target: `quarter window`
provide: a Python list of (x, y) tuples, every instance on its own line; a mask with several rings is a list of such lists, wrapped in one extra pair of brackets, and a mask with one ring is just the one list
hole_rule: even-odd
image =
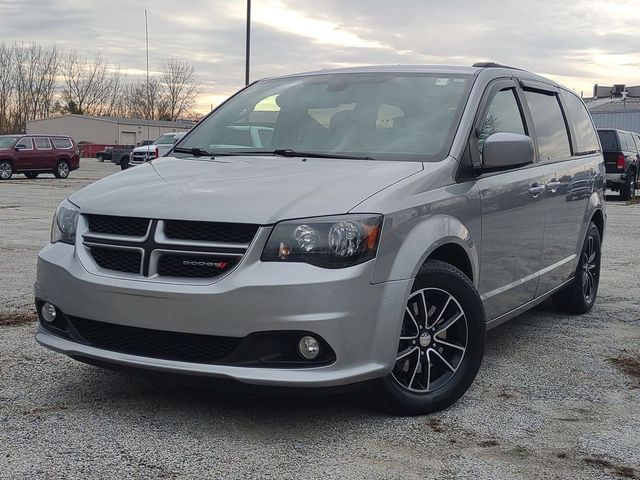
[(35, 137), (34, 140), (37, 149), (50, 149), (51, 145), (49, 139), (45, 137)]
[(53, 138), (52, 141), (55, 148), (62, 149), (66, 149), (71, 148), (72, 145), (71, 141), (67, 138)]
[(493, 99), (481, 126), (478, 138), (478, 149), (482, 152), (484, 141), (491, 135), (499, 132), (525, 134), (525, 130), (520, 109), (517, 102), (514, 89), (508, 89), (497, 92)]
[(593, 126), (590, 116), (583, 102), (575, 95), (561, 89), (561, 96), (567, 111), (567, 114), (573, 126), (576, 155), (591, 153), (599, 151), (599, 147), (596, 133)]
[(550, 161), (567, 159), (571, 156), (571, 152), (567, 130), (564, 118), (558, 100), (557, 95), (530, 91), (525, 91), (525, 95), (531, 111), (538, 145), (540, 161)]

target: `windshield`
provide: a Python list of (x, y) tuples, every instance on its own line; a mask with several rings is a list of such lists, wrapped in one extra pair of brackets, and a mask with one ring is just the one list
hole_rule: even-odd
[(179, 145), (180, 149), (201, 149), (212, 154), (255, 154), (277, 150), (323, 154), (329, 156), (356, 157), (391, 160), (435, 161), (444, 159), (448, 151), (473, 79), (467, 75), (396, 73), (351, 73), (282, 78), (261, 81), (236, 95), (196, 127)]
[(157, 139), (155, 140), (154, 144), (173, 144), (173, 140), (176, 134), (174, 133), (170, 133), (172, 134), (166, 134), (161, 136)]
[(20, 137), (18, 136), (13, 136), (9, 137), (0, 137), (0, 148), (11, 148)]

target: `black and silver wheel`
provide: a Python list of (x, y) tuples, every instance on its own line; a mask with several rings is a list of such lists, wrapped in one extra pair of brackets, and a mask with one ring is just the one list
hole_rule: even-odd
[(485, 318), (481, 300), (471, 281), (459, 270), (446, 263), (438, 261), (428, 261), (421, 269), (405, 309), (394, 366), (391, 374), (373, 386), (376, 397), (383, 408), (400, 415), (413, 415), (430, 413), (450, 406), (464, 394), (473, 381), (479, 369), (483, 354), (485, 334)]
[(626, 181), (621, 187), (620, 192), (620, 196), (622, 200), (632, 200), (635, 196), (637, 185), (636, 173), (632, 171), (629, 171)]
[(55, 169), (54, 172), (54, 177), (63, 179), (68, 177), (70, 172), (70, 166), (68, 161), (64, 160), (60, 160), (57, 164)]
[(97, 157), (96, 157), (99, 163), (100, 162), (104, 162), (104, 159), (102, 155), (97, 155)]
[(13, 167), (11, 163), (7, 160), (1, 160), (0, 163), (0, 180), (6, 180), (10, 179), (13, 174)]
[(29, 179), (34, 179), (38, 177), (39, 173), (35, 172), (25, 172), (24, 175)]
[(576, 271), (574, 279), (571, 284), (553, 296), (552, 300), (556, 309), (563, 312), (580, 314), (590, 311), (595, 303), (599, 284), (601, 253), (601, 238), (600, 233), (596, 225), (592, 221), (587, 230), (587, 232)]

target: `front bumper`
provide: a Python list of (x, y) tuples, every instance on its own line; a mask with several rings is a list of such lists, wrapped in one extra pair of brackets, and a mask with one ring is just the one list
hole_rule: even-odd
[(328, 270), (304, 264), (263, 263), (259, 261), (259, 252), (248, 252), (239, 266), (229, 275), (210, 285), (189, 285), (124, 279), (92, 274), (86, 271), (77, 259), (73, 245), (53, 244), (40, 251), (35, 289), (36, 298), (53, 303), (66, 314), (103, 322), (164, 331), (235, 337), (244, 337), (254, 332), (303, 330), (317, 334), (329, 344), (335, 353), (335, 361), (330, 365), (306, 368), (268, 368), (196, 363), (145, 357), (100, 349), (66, 339), (40, 329), (35, 339), (46, 347), (65, 354), (124, 366), (170, 372), (227, 378), (250, 384), (296, 387), (328, 387), (360, 382), (388, 374), (393, 366), (405, 303), (412, 284), (410, 279), (372, 285), (370, 281), (374, 261), (345, 269)]

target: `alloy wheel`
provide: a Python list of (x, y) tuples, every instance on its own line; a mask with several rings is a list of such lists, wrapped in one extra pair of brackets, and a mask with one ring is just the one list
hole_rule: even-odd
[(69, 174), (69, 166), (66, 162), (62, 162), (58, 164), (58, 173), (61, 178), (66, 178)]
[(0, 179), (1, 179), (5, 180), (10, 178), (11, 177), (13, 172), (11, 164), (7, 162), (4, 162), (0, 163)]
[(594, 299), (599, 279), (599, 253), (596, 247), (596, 243), (593, 235), (590, 234), (586, 242), (583, 253), (582, 278), (582, 284), (583, 294), (587, 303), (592, 303)]
[(462, 363), (468, 344), (468, 325), (465, 313), (459, 302), (449, 293), (439, 288), (425, 288), (412, 293), (407, 302), (395, 364), (392, 375), (396, 382), (405, 389), (417, 393), (429, 393), (441, 388), (453, 377)]

